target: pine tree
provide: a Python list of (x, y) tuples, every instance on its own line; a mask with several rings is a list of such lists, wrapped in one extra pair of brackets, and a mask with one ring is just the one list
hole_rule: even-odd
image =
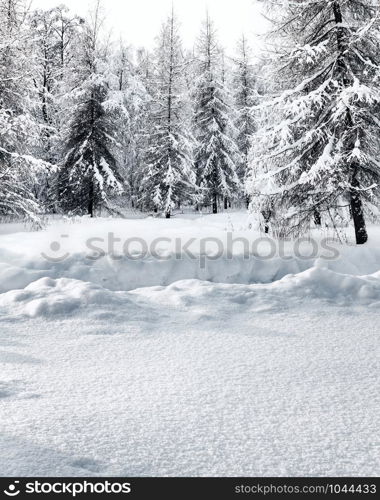
[(257, 104), (258, 98), (256, 79), (253, 65), (251, 59), (251, 51), (244, 34), (238, 44), (236, 57), (234, 59), (235, 67), (233, 79), (234, 99), (234, 104), (236, 112), (235, 125), (237, 132), (236, 142), (240, 153), (240, 160), (237, 171), (238, 177), (243, 185), (248, 171), (249, 158), (249, 154), (251, 147), (252, 136), (255, 131), (255, 119), (253, 111), (253, 106)]
[[(270, 103), (272, 119), (268, 125), (263, 124), (255, 140), (263, 149), (251, 166), (253, 171), (268, 169), (267, 178), (272, 177), (274, 185), (278, 186), (277, 192), (273, 193), (286, 215), (283, 222), (288, 233), (305, 229), (313, 219), (317, 224), (325, 213), (340, 206), (343, 200), (347, 200), (353, 219), (357, 244), (364, 244), (368, 239), (364, 216), (364, 205), (366, 200), (373, 200), (377, 194), (380, 177), (380, 167), (377, 159), (380, 151), (379, 86), (380, 70), (379, 7), (370, 0), (301, 0), (297, 2), (272, 2), (272, 6), (284, 8), (275, 29), (279, 55), (275, 62), (276, 68), (277, 95)], [(256, 184), (263, 184), (263, 177)], [(251, 190), (256, 185), (253, 180)]]
[(65, 155), (60, 174), (60, 194), (61, 204), (64, 210), (71, 213), (87, 214), (93, 217), (97, 209), (108, 206), (110, 196), (121, 193), (123, 189), (114, 152), (117, 142), (114, 127), (113, 110), (108, 107), (109, 89), (107, 78), (107, 69), (103, 65), (106, 59), (99, 40), (99, 34), (102, 22), (100, 15), (100, 5), (98, 1), (90, 23), (84, 24), (80, 41), (80, 56), (78, 62), (75, 86), (71, 93), (72, 105), (72, 114), (67, 132), (64, 151)]
[(236, 171), (239, 160), (239, 156), (234, 136), (235, 132), (225, 84), (223, 80), (223, 72), (221, 66), (221, 51), (216, 40), (216, 32), (208, 15), (199, 38), (196, 56), (198, 75), (194, 95), (195, 107), (194, 128), (197, 141), (196, 154), (196, 168), (197, 180), (202, 196), (201, 202), (205, 205), (212, 205), (213, 213), (217, 213), (219, 201), (223, 199), (231, 200), (236, 196), (239, 190), (239, 181)]
[(151, 132), (149, 136), (149, 146), (146, 156), (146, 166), (141, 184), (142, 201), (145, 207), (163, 211), (166, 217), (170, 219), (173, 209), (190, 199), (194, 185), (193, 173), (192, 142), (186, 97), (186, 83), (184, 77), (186, 69), (186, 63), (184, 59), (177, 21), (173, 12), (163, 27), (158, 42), (155, 64), (156, 68), (153, 81), (149, 121)]

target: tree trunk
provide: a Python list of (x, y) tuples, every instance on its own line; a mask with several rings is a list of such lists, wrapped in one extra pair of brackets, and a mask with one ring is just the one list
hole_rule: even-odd
[(90, 181), (89, 193), (88, 212), (88, 216), (89, 214), (92, 219), (94, 215), (94, 189), (93, 180)]
[(368, 235), (365, 222), (363, 210), (363, 205), (357, 188), (359, 188), (359, 183), (355, 175), (352, 181), (352, 188), (350, 192), (350, 200), (351, 210), (355, 231), (356, 241), (357, 245), (364, 244), (368, 241)]
[(265, 234), (268, 234), (269, 232), (270, 226), (269, 228), (269, 223), (272, 216), (272, 211), (268, 209), (269, 210), (262, 211), (262, 215), (264, 220), (264, 230)]
[(215, 194), (213, 198), (213, 203), (212, 207), (213, 211), (213, 214), (217, 214), (218, 212), (217, 196)]
[(314, 213), (314, 222), (316, 226), (321, 226), (321, 215), (319, 211), (317, 210), (315, 210)]
[(170, 212), (166, 212), (165, 214), (165, 218), (168, 219), (172, 218), (171, 217), (171, 213)]
[(228, 200), (226, 196), (224, 199), (224, 209), (227, 210), (228, 208)]
[[(352, 168), (351, 188), (349, 193), (351, 209), (351, 213), (354, 224), (356, 240), (356, 244), (365, 244), (368, 240), (368, 236), (365, 221), (362, 202), (359, 190), (360, 186), (358, 179), (357, 180), (358, 165), (354, 164), (353, 163)], [(345, 87), (349, 86), (351, 82), (348, 69), (345, 61), (346, 49), (348, 44), (343, 25), (343, 18), (340, 3), (336, 0), (333, 4), (333, 8), (335, 23), (341, 26), (337, 30), (337, 38), (338, 50), (340, 54), (337, 63), (342, 82)], [(351, 127), (354, 125), (352, 116), (349, 108), (347, 108), (346, 123), (347, 127)], [(351, 146), (353, 149), (354, 145)]]

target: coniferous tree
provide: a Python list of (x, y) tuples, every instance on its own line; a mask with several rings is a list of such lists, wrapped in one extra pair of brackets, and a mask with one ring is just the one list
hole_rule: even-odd
[(236, 115), (235, 122), (235, 126), (237, 130), (237, 136), (236, 140), (240, 155), (240, 160), (237, 171), (241, 183), (244, 184), (248, 170), (249, 158), (249, 154), (251, 147), (252, 136), (255, 130), (255, 119), (252, 107), (257, 103), (258, 97), (255, 73), (251, 58), (251, 51), (245, 36), (243, 35), (238, 44), (237, 50), (237, 54), (234, 59), (235, 67), (233, 78), (234, 102)]
[[(69, 59), (67, 55), (71, 50), (80, 20), (76, 17), (70, 17), (64, 5), (53, 9), (43, 10), (37, 10), (31, 13), (29, 23), (32, 36), (33, 66), (33, 79), (38, 97), (35, 113), (36, 119), (40, 126), (40, 132), (37, 150), (40, 157), (55, 165), (59, 162), (59, 148), (61, 140), (61, 124), (63, 101), (65, 90), (65, 73)], [(52, 168), (47, 172), (41, 172), (36, 187), (36, 197), (47, 211), (56, 211), (58, 199), (57, 178), (57, 168)]]
[(193, 160), (192, 156), (193, 142), (190, 132), (188, 105), (186, 101), (186, 83), (185, 79), (186, 63), (183, 53), (177, 20), (173, 12), (162, 28), (156, 53), (155, 67), (152, 89), (152, 99), (150, 103), (150, 115), (148, 119), (151, 130), (146, 158), (146, 166), (141, 184), (142, 201), (145, 207), (163, 211), (167, 219), (171, 217), (172, 211), (182, 203), (190, 200), (194, 186), (193, 171)]
[(65, 84), (65, 77), (71, 78), (66, 74), (70, 71), (70, 64), (74, 56), (74, 50), (73, 45), (78, 37), (78, 28), (82, 20), (76, 16), (71, 16), (66, 7), (61, 6), (46, 10), (35, 10), (30, 17), (30, 25), (33, 36), (33, 50), (35, 65), (33, 77), (40, 101), (39, 109), (40, 113), (40, 121), (43, 128), (43, 134), (41, 134), (41, 146), (48, 160), (54, 162), (58, 161), (57, 144), (59, 140), (60, 122), (60, 109), (64, 103), (60, 101), (66, 91)]
[(61, 205), (65, 211), (72, 213), (87, 214), (93, 217), (97, 209), (108, 206), (110, 196), (121, 193), (123, 189), (114, 149), (117, 145), (117, 131), (115, 131), (113, 110), (108, 106), (109, 92), (109, 87), (107, 79), (106, 55), (99, 39), (99, 35), (102, 23), (100, 15), (100, 5), (98, 1), (89, 23), (84, 23), (80, 39), (80, 43), (75, 85), (70, 96), (72, 100), (72, 111), (66, 136), (64, 151), (64, 158), (60, 174), (60, 197)]
[[(305, 229), (313, 219), (318, 223), (323, 215), (347, 202), (353, 219), (357, 244), (362, 244), (368, 241), (364, 215), (365, 201), (376, 198), (380, 176), (380, 167), (377, 159), (380, 151), (379, 82), (380, 73), (379, 6), (370, 0), (301, 0), (297, 2), (271, 1), (271, 6), (281, 13), (275, 28), (278, 55), (274, 63), (277, 68), (275, 78), (277, 95), (270, 103), (272, 118), (267, 125), (263, 122), (255, 141), (259, 148), (252, 164), (252, 172), (267, 170), (264, 176), (273, 178), (273, 185), (279, 186), (270, 195), (275, 197), (285, 215), (283, 222), (286, 233)], [(264, 181), (263, 176), (258, 179), (252, 174), (250, 185), (252, 191)]]
[(221, 63), (221, 51), (216, 38), (216, 31), (208, 15), (199, 38), (196, 54), (198, 75), (194, 95), (195, 106), (194, 127), (197, 142), (196, 151), (196, 174), (201, 196), (201, 203), (207, 206), (212, 206), (213, 213), (217, 213), (220, 200), (233, 199), (239, 191), (239, 181), (236, 171), (239, 160), (239, 155), (235, 140), (235, 130), (231, 117), (232, 111), (229, 105)]
[(121, 40), (114, 56), (114, 69), (115, 79), (114, 92), (116, 100), (119, 101), (119, 114), (116, 124), (119, 131), (119, 140), (120, 144), (119, 155), (120, 170), (124, 179), (126, 193), (131, 207), (136, 208), (138, 204), (140, 187), (144, 164), (144, 156), (147, 149), (148, 132), (147, 127), (147, 119), (150, 96), (144, 81), (145, 75), (140, 74), (141, 52), (137, 56), (137, 65), (133, 64), (133, 54), (130, 49)]
[(56, 77), (59, 66), (58, 51), (58, 45), (55, 33), (56, 14), (54, 8), (46, 11), (40, 10), (33, 12), (30, 23), (34, 34), (34, 44), (33, 49), (36, 60), (36, 70), (34, 76), (34, 81), (40, 100), (40, 120), (43, 127), (43, 134), (41, 134), (41, 146), (42, 152), (46, 154), (47, 159), (51, 160), (53, 155), (53, 149), (52, 145), (56, 131), (54, 124), (57, 111), (57, 105), (55, 101)]
[(28, 9), (22, 0), (0, 0), (0, 37), (1, 41), (0, 50), (0, 215), (8, 215), (24, 217), (37, 221), (40, 210), (34, 195), (36, 185), (41, 171), (46, 171), (48, 165), (36, 156), (37, 143), (41, 130), (33, 114), (37, 103), (35, 88), (31, 75), (33, 71), (33, 54), (31, 50), (33, 35), (28, 26)]

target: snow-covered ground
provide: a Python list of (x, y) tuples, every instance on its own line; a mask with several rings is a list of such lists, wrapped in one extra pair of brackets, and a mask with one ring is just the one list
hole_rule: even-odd
[[(380, 229), (370, 227), (370, 242), (362, 247), (335, 245), (341, 254), (336, 260), (294, 258), (244, 259), (237, 244), (231, 256), (205, 262), (204, 270), (198, 260), (173, 258), (176, 238), (195, 238), (192, 248), (196, 250), (199, 238), (212, 237), (225, 241), (228, 232), (251, 241), (260, 236), (245, 213), (194, 218), (156, 219), (52, 221), (45, 231), (29, 232), (20, 226), (2, 226), (0, 233), (0, 408), (1, 436), (0, 475), (234, 475), (378, 475), (380, 471), (378, 434), (380, 409), (379, 380), (380, 286)], [(139, 237), (150, 243), (157, 237), (169, 238), (160, 243), (158, 254), (171, 259), (128, 259), (117, 250), (113, 258), (89, 259), (85, 243), (88, 238), (107, 238), (110, 232), (121, 239)], [(69, 254), (63, 261), (47, 260), (41, 254), (54, 258)], [(288, 242), (285, 251), (292, 257), (293, 246)]]

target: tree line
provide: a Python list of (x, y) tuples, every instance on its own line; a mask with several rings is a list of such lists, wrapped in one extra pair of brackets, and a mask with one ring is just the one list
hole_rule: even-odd
[(266, 0), (271, 26), (267, 39), (265, 57), (253, 54), (245, 37), (241, 38), (233, 55), (227, 55), (221, 46), (213, 21), (207, 15), (192, 52), (182, 46), (179, 21), (172, 10), (157, 36), (155, 50), (129, 47), (123, 40), (115, 42), (108, 36), (99, 1), (85, 19), (73, 14), (64, 6), (43, 10), (30, 10), (23, 0), (0, 0), (0, 215), (27, 218), (37, 221), (41, 214), (50, 213), (95, 215), (104, 211), (120, 214), (126, 205), (139, 210), (156, 212), (170, 218), (177, 209), (188, 206), (196, 210), (209, 209), (214, 213), (231, 206), (249, 206), (260, 218), (265, 231), (287, 236), (348, 217), (354, 222), (357, 243), (367, 242), (366, 218), (376, 217), (379, 197), (380, 55), (379, 6), (372, 0), (301, 0), (294, 2)]

